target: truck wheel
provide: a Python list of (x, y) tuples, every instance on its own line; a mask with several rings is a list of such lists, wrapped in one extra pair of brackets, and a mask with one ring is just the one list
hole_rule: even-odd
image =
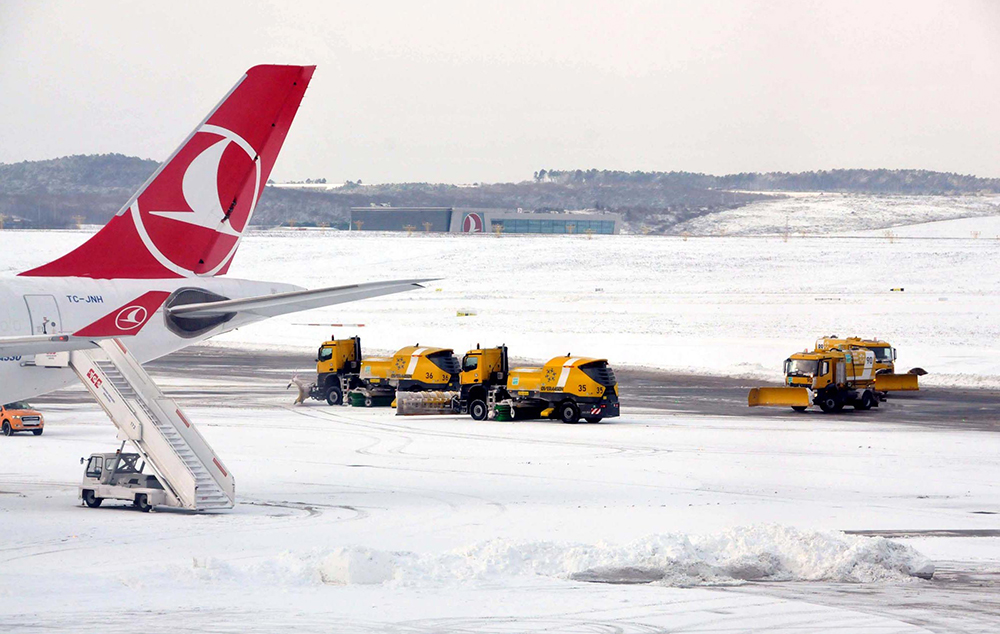
[(327, 390), (326, 395), (326, 402), (332, 406), (337, 405), (341, 405), (343, 402), (343, 395), (340, 389), (336, 386), (332, 386)]
[(865, 392), (855, 406), (855, 409), (863, 411), (870, 410), (874, 404), (874, 398), (869, 392)]
[(92, 490), (84, 490), (82, 496), (85, 503), (88, 507), (92, 508), (96, 508), (100, 506), (103, 502), (103, 498), (97, 498)]
[(371, 407), (373, 403), (373, 400), (371, 396), (366, 396), (364, 400), (364, 403), (365, 407)]
[(7, 420), (2, 423), (2, 432), (4, 436), (10, 436), (14, 433), (10, 424)]
[(31, 431), (36, 436), (38, 436), (42, 434), (43, 433), (43, 429), (35, 429)]
[(486, 420), (488, 413), (487, 403), (481, 399), (474, 399), (469, 406), (469, 412), (472, 419), (479, 421)]
[(570, 401), (566, 401), (559, 406), (559, 418), (565, 423), (577, 423), (580, 418), (580, 412), (576, 404)]
[(146, 494), (137, 494), (133, 503), (136, 508), (142, 512), (149, 512), (152, 507), (148, 502), (148, 498)]
[(825, 395), (818, 400), (817, 404), (824, 413), (831, 413), (839, 410), (838, 409), (839, 401), (832, 395)]
[(598, 423), (604, 418), (601, 416), (585, 416), (584, 418), (587, 423), (594, 424)]
[(807, 408), (806, 406), (792, 406), (792, 409), (797, 412), (805, 412)]

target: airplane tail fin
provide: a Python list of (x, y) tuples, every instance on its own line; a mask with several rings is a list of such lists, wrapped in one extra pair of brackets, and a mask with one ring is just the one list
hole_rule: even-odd
[(260, 65), (250, 69), (106, 226), (77, 249), (52, 262), (20, 274), (26, 276), (72, 276), (107, 279), (128, 278), (166, 278), (223, 275), (227, 271), (254, 210), (313, 73), (315, 66)]

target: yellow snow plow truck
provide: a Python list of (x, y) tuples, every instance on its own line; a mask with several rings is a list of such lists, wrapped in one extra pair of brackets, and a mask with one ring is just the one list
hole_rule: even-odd
[(870, 350), (857, 347), (846, 349), (829, 349), (809, 351), (794, 354), (785, 361), (784, 368), (786, 386), (753, 388), (748, 395), (748, 406), (789, 406), (796, 411), (805, 411), (812, 403), (818, 406), (825, 413), (840, 411), (848, 404), (857, 410), (866, 410), (878, 406), (879, 400), (875, 388), (875, 354)]
[(404, 391), (414, 391), (458, 389), (459, 362), (451, 349), (414, 346), (403, 347), (390, 357), (362, 357), (360, 337), (356, 336), (340, 340), (332, 338), (321, 345), (317, 354), (317, 380), (309, 389), (309, 397), (319, 400), (325, 400), (330, 406), (345, 403), (345, 396), (352, 392), (359, 393), (360, 398), (352, 400), (368, 406), (382, 402), (389, 404), (398, 389)]
[(362, 359), (360, 337), (356, 336), (340, 340), (334, 339), (324, 342), (318, 349), (316, 361), (317, 381), (310, 387), (309, 396), (317, 400), (324, 400), (331, 405), (343, 404), (345, 394), (362, 384), (359, 377)]
[(871, 350), (875, 355), (875, 389), (880, 392), (901, 391), (919, 391), (918, 377), (927, 374), (922, 368), (913, 368), (906, 374), (895, 374), (896, 349), (887, 342), (876, 339), (865, 339), (858, 337), (839, 338), (834, 335), (818, 339), (816, 343), (816, 350), (843, 349), (849, 349), (855, 347)]
[(582, 418), (591, 423), (620, 415), (616, 377), (606, 359), (567, 356), (553, 358), (541, 367), (525, 367), (510, 369), (506, 345), (495, 348), (470, 350), (463, 358), (459, 399), (460, 411), (477, 420), (485, 420), (499, 406), (509, 406), (513, 419), (556, 418), (568, 423), (576, 423)]

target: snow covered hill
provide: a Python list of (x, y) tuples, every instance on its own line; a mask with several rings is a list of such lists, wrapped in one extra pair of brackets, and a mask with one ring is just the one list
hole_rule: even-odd
[(829, 193), (810, 194), (792, 194), (789, 198), (753, 203), (740, 208), (702, 216), (677, 225), (675, 232), (706, 236), (733, 235), (828, 235), (859, 231), (894, 228), (914, 224), (961, 218), (1000, 215), (1000, 195), (968, 196), (882, 196)]

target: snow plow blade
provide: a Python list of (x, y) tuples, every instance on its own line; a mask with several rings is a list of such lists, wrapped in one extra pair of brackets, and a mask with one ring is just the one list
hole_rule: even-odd
[(875, 390), (886, 392), (893, 391), (915, 391), (919, 390), (917, 374), (887, 374), (877, 374), (875, 377)]
[(810, 389), (802, 387), (764, 387), (751, 389), (748, 396), (748, 403), (749, 407), (762, 406), (778, 406), (807, 407), (811, 404)]
[(458, 412), (458, 392), (433, 391), (431, 392), (398, 392), (396, 402), (397, 416), (453, 414)]

